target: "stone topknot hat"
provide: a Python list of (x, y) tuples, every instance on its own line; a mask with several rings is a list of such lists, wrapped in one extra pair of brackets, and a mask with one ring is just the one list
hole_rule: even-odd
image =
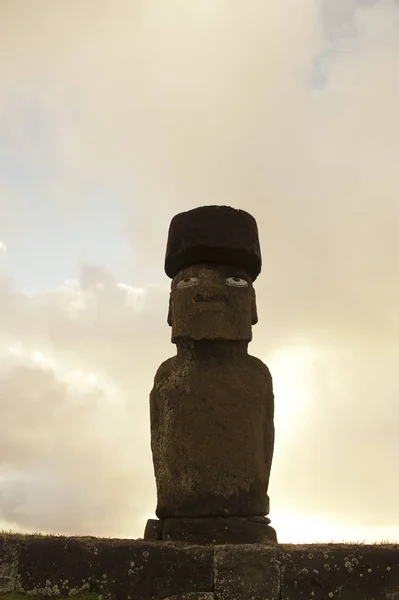
[(167, 245), (165, 261), (165, 272), (171, 279), (182, 269), (197, 263), (217, 263), (234, 265), (243, 269), (249, 273), (254, 281), (261, 271), (261, 255), (258, 236), (257, 224), (254, 218), (245, 211), (226, 206), (204, 206), (174, 215), (170, 224)]

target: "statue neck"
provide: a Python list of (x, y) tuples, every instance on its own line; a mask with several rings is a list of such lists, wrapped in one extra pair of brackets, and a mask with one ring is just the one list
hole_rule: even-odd
[(231, 360), (235, 358), (239, 358), (247, 354), (248, 342), (240, 340), (236, 341), (215, 339), (216, 340), (201, 340), (197, 341), (191, 340), (180, 340), (176, 342), (177, 350), (177, 357), (180, 359), (198, 360), (217, 359), (222, 359)]

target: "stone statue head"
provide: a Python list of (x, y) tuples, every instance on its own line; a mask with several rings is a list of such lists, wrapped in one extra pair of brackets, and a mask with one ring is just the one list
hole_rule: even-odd
[(252, 338), (252, 325), (257, 322), (257, 315), (255, 295), (253, 283), (261, 269), (261, 258), (256, 221), (249, 213), (226, 206), (203, 206), (175, 216), (170, 224), (165, 263), (165, 271), (172, 279), (168, 318), (168, 322), (172, 327), (172, 342), (177, 342), (184, 339), (199, 340), (240, 340), (249, 342)]
[(217, 265), (210, 263), (202, 263), (187, 267), (178, 272), (172, 281), (169, 307), (168, 322), (172, 327), (172, 342), (186, 339), (197, 340), (211, 339), (252, 341), (252, 325), (257, 322), (257, 316), (255, 294), (251, 278), (247, 272), (241, 268), (227, 265)]

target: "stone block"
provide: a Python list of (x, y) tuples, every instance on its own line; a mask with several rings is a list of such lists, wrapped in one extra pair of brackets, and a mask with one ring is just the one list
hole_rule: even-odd
[(277, 538), (275, 530), (268, 525), (271, 519), (265, 518), (252, 519), (250, 518), (215, 518), (171, 518), (163, 520), (163, 527), (162, 536), (164, 540), (177, 541), (182, 541), (194, 544), (250, 544), (254, 543), (258, 544), (268, 541), (273, 542), (277, 542)]
[(162, 520), (153, 519), (149, 519), (147, 522), (144, 533), (144, 540), (149, 541), (158, 541), (162, 539)]
[(0, 594), (11, 593), (15, 591), (17, 578), (20, 544), (18, 539), (14, 536), (0, 536)]
[(265, 545), (249, 545), (241, 546), (219, 546), (215, 550), (214, 590), (215, 600), (280, 600), (280, 572), (279, 565), (276, 559), (276, 547)]
[(56, 537), (30, 538), (24, 536), (20, 546), (20, 552), (18, 570), (18, 583), (17, 590), (31, 595), (67, 597), (90, 590), (91, 579), (94, 556), (94, 547), (90, 547), (90, 542), (72, 538)]
[(127, 540), (104, 540), (99, 543), (97, 556), (94, 564), (92, 589), (100, 594), (104, 600), (163, 600), (169, 596), (195, 592), (212, 592), (213, 562), (213, 549), (204, 547), (182, 547), (164, 542), (150, 542)]
[(398, 553), (399, 547), (356, 545), (325, 544), (314, 546), (295, 546), (285, 545), (281, 546), (277, 556), (281, 563), (282, 600), (399, 600), (399, 576)]

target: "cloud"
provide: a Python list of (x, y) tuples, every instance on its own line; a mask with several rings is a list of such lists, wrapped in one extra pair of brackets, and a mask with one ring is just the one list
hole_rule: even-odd
[[(117, 283), (110, 273), (94, 267), (82, 268), (79, 281), (68, 282), (62, 288), (28, 296), (13, 290), (10, 281), (2, 279), (1, 304), (1, 324), (0, 397), (2, 401), (2, 417), (0, 431), (3, 481), (0, 485), (0, 519), (18, 523), (19, 527), (82, 533), (86, 532), (125, 535), (132, 528), (138, 536), (147, 515), (155, 508), (154, 485), (149, 443), (149, 392), (151, 388), (154, 368), (168, 353), (168, 333), (162, 309), (158, 317), (159, 297), (167, 295), (167, 290), (153, 288), (145, 293)], [(142, 364), (140, 353), (153, 356), (155, 363)], [(141, 299), (145, 294), (145, 305), (138, 308), (135, 296)], [(158, 331), (166, 330), (154, 346)]]
[[(10, 350), (4, 353), (1, 394), (8, 399), (4, 435), (8, 445), (6, 499), (0, 519), (51, 529), (107, 534), (138, 527), (139, 516), (154, 509), (154, 495), (148, 434), (148, 394), (157, 365), (173, 352), (166, 323), (167, 283), (161, 272), (168, 224), (174, 213), (201, 204), (224, 203), (250, 210), (258, 220), (264, 263), (262, 274), (256, 283), (259, 315), (251, 351), (268, 362), (275, 376), (278, 429), (271, 490), (272, 508), (350, 518), (364, 525), (377, 521), (387, 526), (395, 522), (399, 494), (394, 457), (398, 455), (395, 365), (399, 324), (397, 279), (399, 188), (397, 173), (399, 122), (396, 116), (399, 91), (399, 5), (392, 0), (369, 2), (290, 1), (277, 5), (256, 0), (249, 7), (240, 2), (169, 2), (166, 10), (164, 2), (62, 3), (40, 2), (40, 9), (15, 0), (1, 4), (0, 63), (2, 156), (7, 157), (8, 173), (0, 178), (0, 209), (12, 206), (28, 193), (14, 174), (18, 171), (62, 212), (77, 214), (95, 189), (106, 188), (116, 200), (131, 207), (131, 219), (123, 229), (138, 263), (131, 281), (120, 282), (101, 267), (84, 267), (78, 279), (63, 288), (26, 297), (4, 277), (0, 282), (0, 330)], [(39, 511), (33, 500), (53, 486), (55, 512)], [(4, 235), (19, 231), (20, 221), (4, 210)], [(63, 505), (58, 494), (66, 488), (74, 490), (73, 510)], [(10, 427), (21, 431), (13, 440)], [(56, 462), (47, 462), (50, 449)]]

